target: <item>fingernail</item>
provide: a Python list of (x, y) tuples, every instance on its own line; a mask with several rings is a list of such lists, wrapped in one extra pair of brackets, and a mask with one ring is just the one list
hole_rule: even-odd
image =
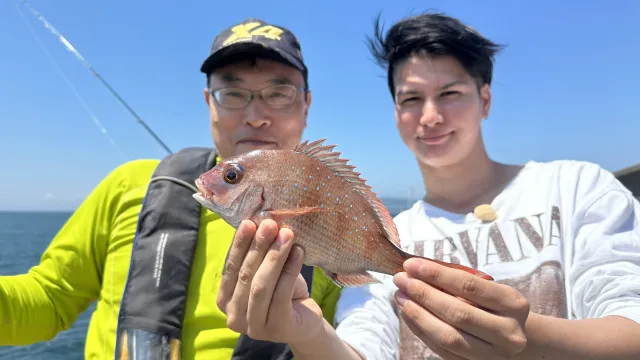
[(405, 294), (400, 291), (397, 291), (395, 295), (395, 299), (396, 301), (399, 306), (404, 306), (408, 299), (408, 298)]
[(396, 274), (395, 274), (393, 278), (393, 280), (396, 286), (400, 288), (406, 288), (407, 285), (409, 280), (406, 273), (404, 272), (400, 272)]
[(421, 259), (415, 258), (409, 258), (403, 265), (404, 269), (408, 272), (410, 272), (414, 274), (419, 274), (420, 272), (423, 261)]
[(283, 231), (281, 230), (277, 238), (277, 241), (279, 245), (284, 245), (291, 240), (292, 237), (291, 236), (289, 231)]
[(298, 246), (294, 245), (291, 249), (289, 253), (288, 260), (290, 262), (298, 262), (303, 256), (303, 250)]

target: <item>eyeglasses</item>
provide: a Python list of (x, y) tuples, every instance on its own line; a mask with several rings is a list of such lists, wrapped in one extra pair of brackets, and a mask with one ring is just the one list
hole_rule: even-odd
[(209, 89), (209, 94), (214, 97), (217, 103), (225, 108), (236, 109), (240, 109), (246, 107), (253, 98), (259, 97), (268, 105), (276, 107), (280, 107), (292, 104), (295, 101), (298, 91), (302, 92), (306, 91), (302, 88), (297, 88), (293, 85), (283, 84), (270, 86), (257, 91), (251, 91), (246, 89), (236, 88)]

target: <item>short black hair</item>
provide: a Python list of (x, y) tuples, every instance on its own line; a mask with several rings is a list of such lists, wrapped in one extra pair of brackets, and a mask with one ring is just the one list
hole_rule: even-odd
[(374, 35), (367, 38), (368, 47), (375, 61), (381, 66), (387, 69), (387, 79), (391, 94), (395, 99), (395, 88), (393, 80), (394, 68), (398, 63), (413, 55), (424, 56), (451, 56), (457, 59), (468, 73), (475, 79), (479, 88), (484, 84), (491, 84), (492, 78), (494, 57), (504, 47), (489, 40), (457, 19), (445, 15), (441, 13), (424, 13), (419, 15), (406, 18), (396, 23), (384, 34), (380, 21), (379, 13), (374, 22)]
[[(250, 67), (255, 67), (257, 63), (258, 59), (265, 60), (275, 61), (287, 66), (291, 66), (292, 65), (277, 57), (266, 56), (263, 54), (255, 54), (237, 53), (239, 54), (234, 54), (227, 57), (224, 62), (221, 62), (219, 66), (206, 73), (206, 86), (210, 88), (211, 80), (211, 76), (216, 69), (223, 66), (235, 63), (244, 62), (248, 62)], [(304, 82), (305, 98), (309, 89), (308, 75), (306, 72), (302, 72)]]

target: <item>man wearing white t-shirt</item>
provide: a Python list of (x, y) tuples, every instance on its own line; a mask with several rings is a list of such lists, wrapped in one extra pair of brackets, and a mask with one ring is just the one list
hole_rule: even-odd
[(579, 161), (529, 162), (523, 166), (501, 164), (488, 158), (481, 134), (481, 121), (490, 114), (493, 56), (501, 48), (454, 18), (433, 14), (407, 18), (396, 24), (384, 35), (378, 25), (370, 47), (381, 64), (388, 66), (388, 84), (394, 100), (397, 126), (404, 143), (415, 155), (424, 178), (427, 196), (395, 218), (403, 249), (414, 254), (476, 268), (495, 277), (493, 282), (427, 261), (413, 259), (405, 262), (405, 271), (393, 277), (377, 274), (385, 283), (342, 290), (336, 316), (338, 335), (365, 359), (605, 359), (640, 359), (640, 204), (612, 174), (594, 164)]

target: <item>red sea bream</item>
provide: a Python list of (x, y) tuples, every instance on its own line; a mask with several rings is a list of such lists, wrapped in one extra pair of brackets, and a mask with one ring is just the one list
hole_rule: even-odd
[[(323, 145), (324, 139), (309, 143), (305, 141), (292, 150), (257, 150), (223, 160), (196, 180), (196, 185), (200, 192), (193, 195), (204, 207), (218, 214), (227, 222), (237, 228), (242, 220), (249, 219), (258, 224), (264, 219), (270, 218), (276, 221), (280, 227), (289, 227), (294, 233), (295, 243), (304, 249), (305, 264), (322, 268), (335, 283), (341, 286), (355, 286), (379, 282), (369, 271), (392, 275), (402, 271), (404, 261), (415, 256), (405, 252), (400, 247), (399, 236), (392, 218), (382, 202), (348, 162), (340, 157), (340, 153), (332, 151), (335, 145)], [(489, 275), (474, 269), (457, 264), (452, 264), (429, 259), (450, 267), (460, 269), (487, 279), (493, 279)]]

